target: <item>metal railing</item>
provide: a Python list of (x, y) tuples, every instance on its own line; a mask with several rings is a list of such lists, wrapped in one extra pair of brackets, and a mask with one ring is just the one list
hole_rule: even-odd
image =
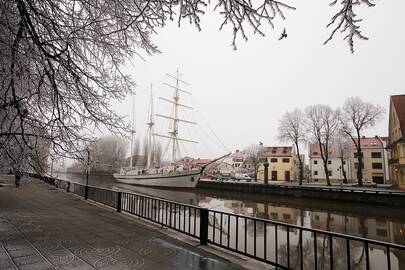
[(269, 264), (278, 269), (388, 269), (399, 269), (398, 259), (405, 258), (405, 246), (391, 243), (322, 230), (309, 228), (270, 220), (207, 209), (195, 206), (138, 194), (115, 191), (91, 186), (87, 186), (67, 181), (55, 179), (44, 179), (44, 181), (67, 191), (72, 192), (86, 199), (86, 192), (88, 199), (115, 208), (118, 212), (123, 211), (198, 239), (202, 245), (211, 244), (258, 260)]
[[(224, 248), (267, 263), (281, 269), (393, 269), (391, 263), (394, 251), (405, 257), (405, 246), (401, 245), (321, 230), (258, 218), (245, 216), (213, 210), (209, 210), (209, 238), (208, 243)], [(377, 263), (384, 268), (370, 268)]]

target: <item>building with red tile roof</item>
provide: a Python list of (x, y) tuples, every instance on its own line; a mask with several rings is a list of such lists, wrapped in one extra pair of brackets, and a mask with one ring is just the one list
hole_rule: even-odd
[[(296, 181), (297, 168), (296, 161), (297, 157), (293, 146), (270, 146), (265, 148), (265, 157), (269, 165), (268, 169), (269, 175), (269, 181)], [(260, 165), (258, 173), (258, 180), (264, 181), (264, 169), (263, 165)]]

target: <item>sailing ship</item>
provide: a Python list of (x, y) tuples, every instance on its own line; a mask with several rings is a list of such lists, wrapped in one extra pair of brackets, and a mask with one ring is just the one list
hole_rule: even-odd
[[(221, 159), (225, 156), (216, 159), (204, 165), (200, 168), (193, 169), (185, 171), (180, 167), (176, 165), (178, 148), (178, 142), (194, 143), (198, 143), (197, 141), (178, 137), (179, 129), (179, 122), (186, 124), (190, 124), (194, 125), (198, 123), (188, 120), (179, 118), (179, 107), (187, 109), (194, 109), (191, 107), (180, 103), (180, 94), (184, 94), (191, 95), (191, 93), (185, 90), (180, 88), (180, 84), (189, 84), (179, 78), (180, 75), (177, 69), (176, 77), (168, 74), (168, 76), (176, 81), (175, 86), (165, 83), (163, 84), (175, 90), (172, 99), (158, 97), (163, 101), (167, 102), (173, 106), (172, 115), (153, 114), (153, 95), (151, 89), (151, 99), (147, 127), (148, 125), (147, 140), (146, 167), (133, 167), (133, 142), (135, 134), (134, 115), (135, 115), (133, 107), (133, 120), (131, 130), (131, 148), (130, 167), (121, 168), (120, 174), (113, 174), (114, 178), (119, 182), (127, 184), (169, 188), (195, 188), (199, 180), (201, 175), (207, 166)], [(163, 167), (158, 166), (152, 159), (152, 153), (155, 137), (165, 138), (170, 140), (171, 150), (171, 164)], [(170, 120), (171, 122), (171, 130), (166, 134), (154, 133), (154, 116)]]

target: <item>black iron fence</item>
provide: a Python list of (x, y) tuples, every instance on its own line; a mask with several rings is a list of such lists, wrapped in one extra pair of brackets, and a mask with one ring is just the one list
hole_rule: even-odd
[(401, 265), (405, 265), (405, 246), (386, 242), (310, 228), (259, 218), (212, 210), (148, 196), (93, 187), (56, 179), (41, 178), (46, 182), (60, 188), (96, 202), (115, 208), (118, 212), (124, 211), (139, 217), (172, 229), (198, 239), (202, 245), (211, 244), (261, 261), (272, 265), (277, 269), (389, 269), (401, 269)]

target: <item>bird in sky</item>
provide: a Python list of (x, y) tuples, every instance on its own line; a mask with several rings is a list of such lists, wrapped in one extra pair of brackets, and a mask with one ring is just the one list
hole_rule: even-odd
[(280, 37), (279, 40), (282, 40), (283, 38), (287, 38), (287, 35), (285, 27), (283, 31), (284, 32), (282, 32)]

